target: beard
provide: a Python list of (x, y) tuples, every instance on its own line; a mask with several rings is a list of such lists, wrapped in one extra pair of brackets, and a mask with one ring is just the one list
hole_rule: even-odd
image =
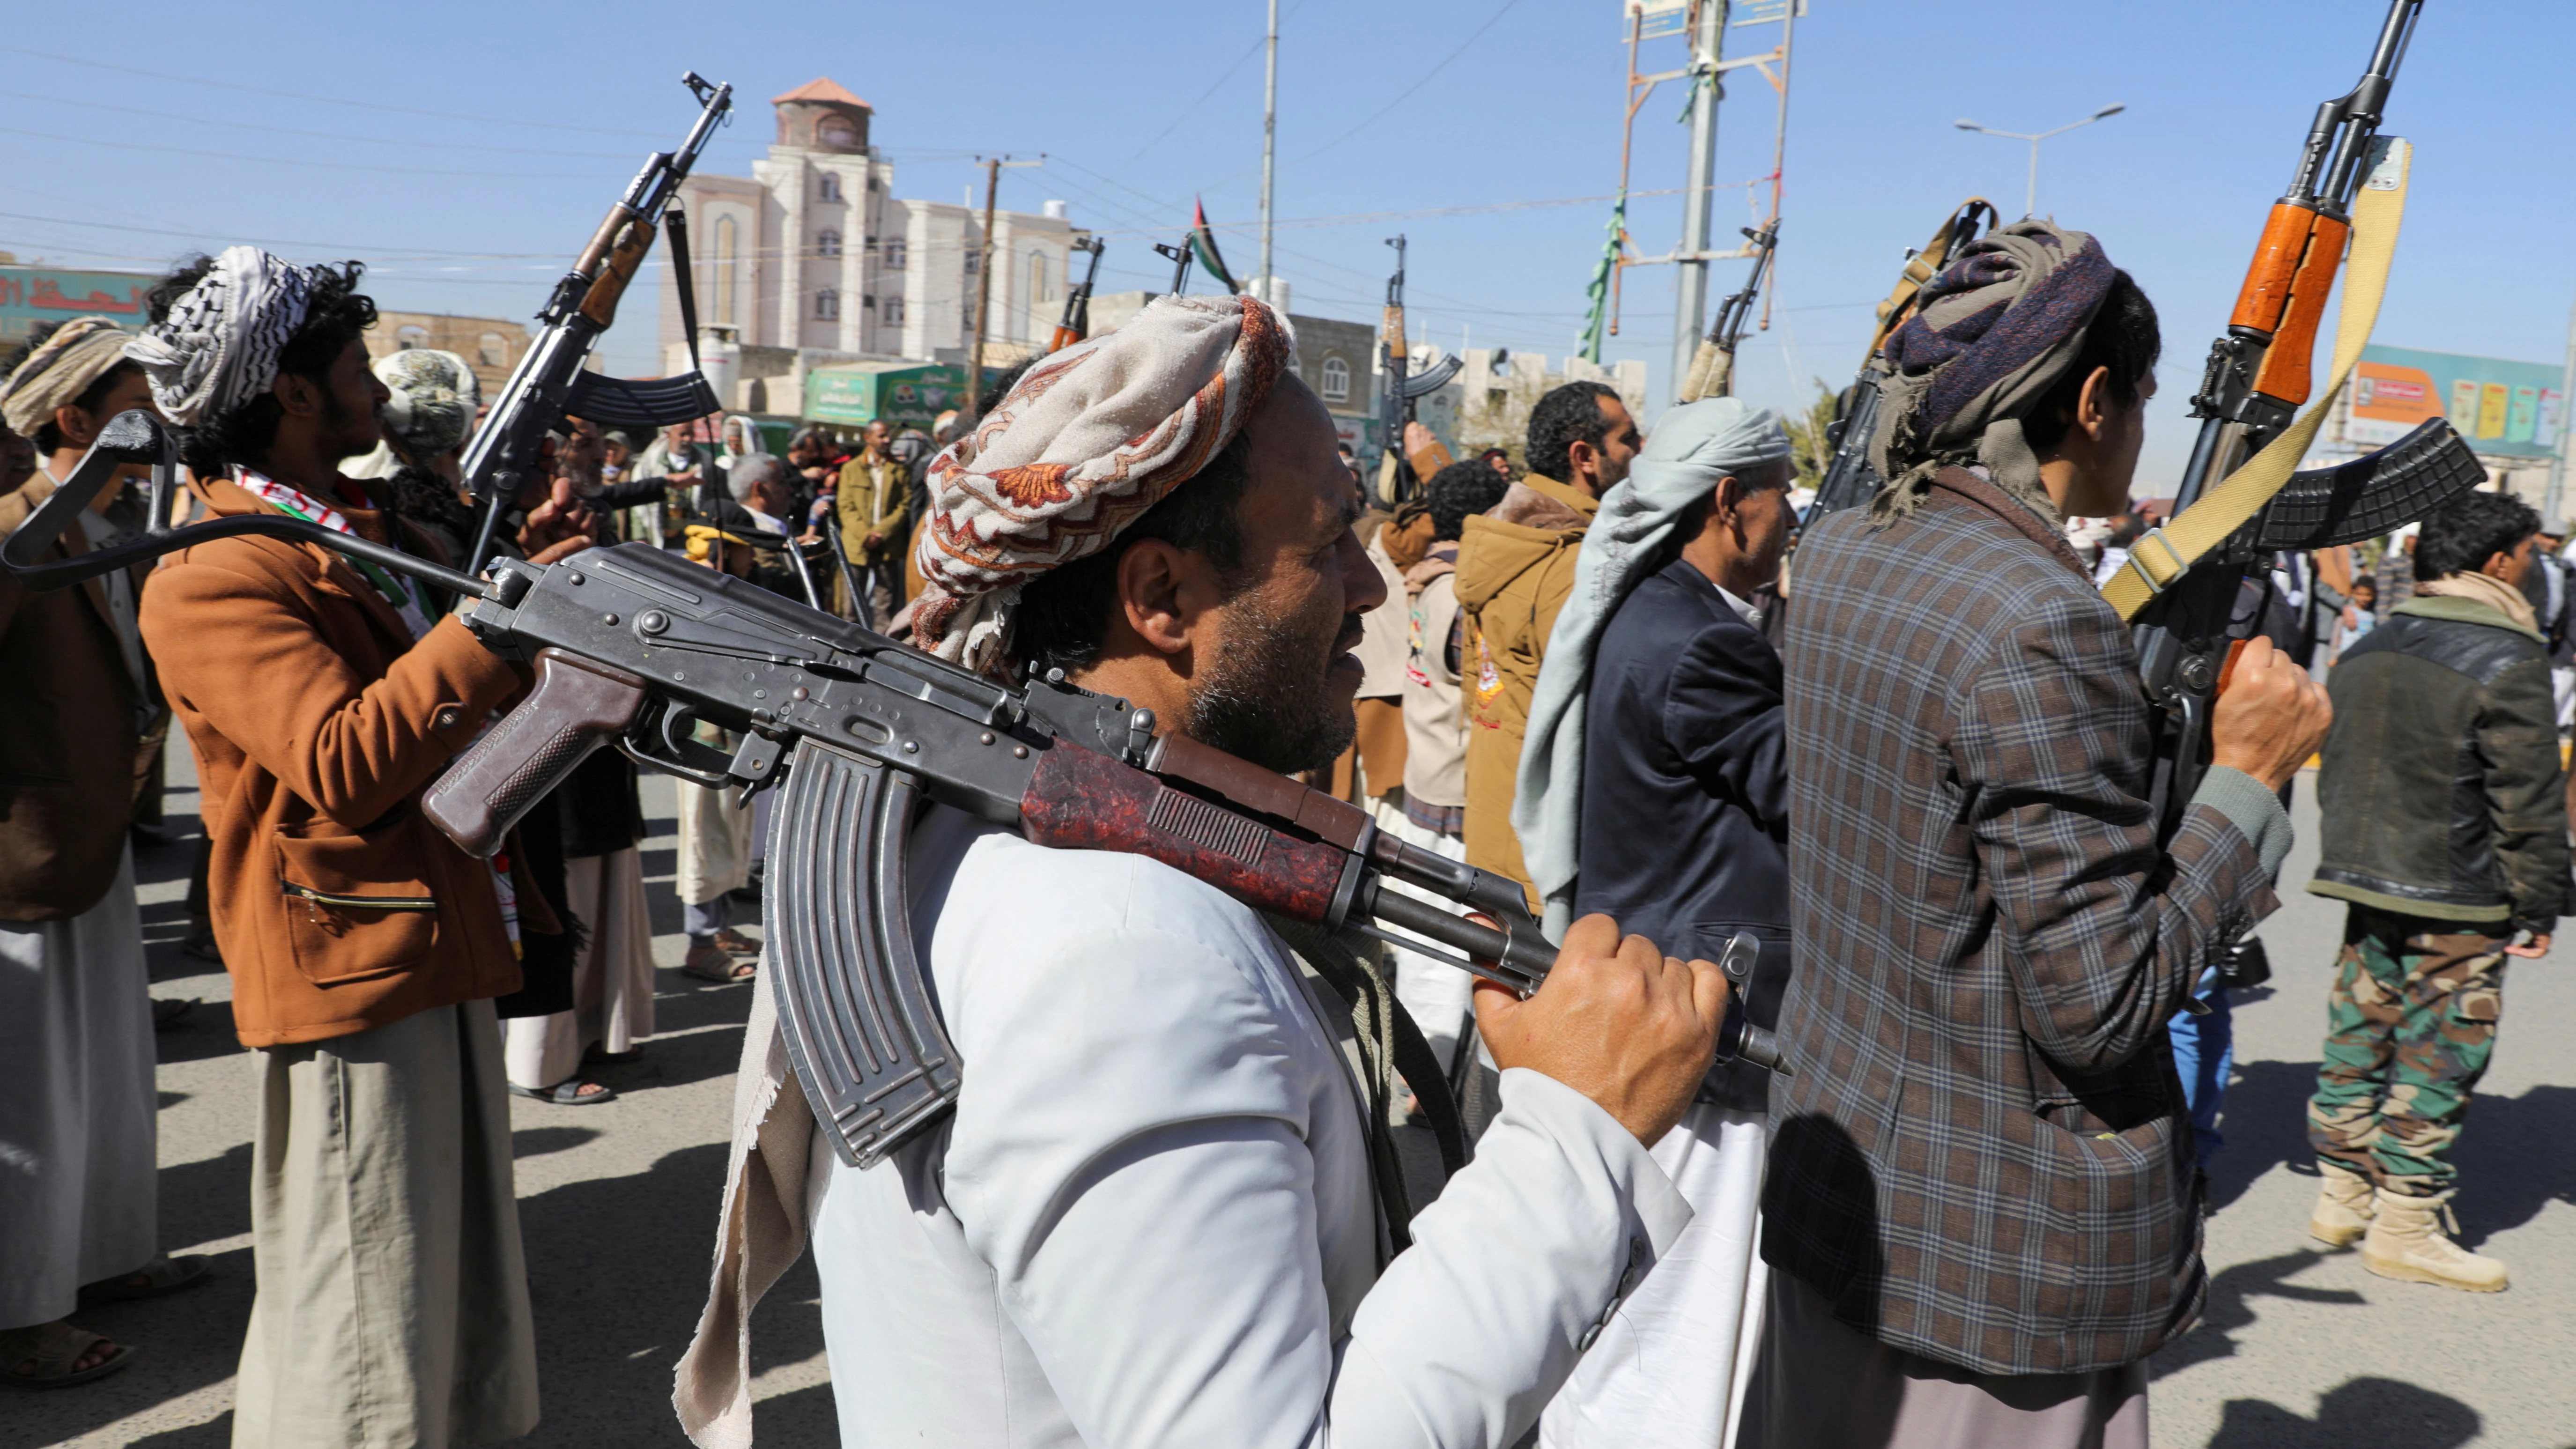
[(1184, 731), (1191, 739), (1285, 775), (1327, 766), (1352, 743), (1357, 730), (1353, 703), (1333, 689), (1328, 674), (1335, 661), (1359, 642), (1362, 630), (1357, 614), (1330, 614), (1309, 621), (1265, 610), (1247, 593), (1239, 613), (1240, 625), (1193, 687)]

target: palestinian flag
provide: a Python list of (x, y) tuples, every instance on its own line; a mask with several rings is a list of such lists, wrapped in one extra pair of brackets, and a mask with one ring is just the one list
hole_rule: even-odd
[(1229, 294), (1240, 292), (1242, 287), (1231, 275), (1222, 260), (1212, 231), (1205, 217), (1203, 202), (1194, 198), (1195, 216), (1189, 243), (1206, 275), (1223, 286)]

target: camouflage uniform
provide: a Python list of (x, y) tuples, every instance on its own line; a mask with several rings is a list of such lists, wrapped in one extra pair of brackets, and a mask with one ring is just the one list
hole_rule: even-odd
[(2334, 985), (2317, 1091), (2309, 1106), (2309, 1141), (2321, 1160), (2377, 1181), (2385, 1190), (2413, 1197), (2447, 1191), (2457, 1174), (2445, 1156), (2457, 1136), (2473, 1090), (2489, 1063), (2500, 1019), (2502, 983), (2511, 936), (2486, 935), (2479, 923), (2411, 916), (2355, 905), (2350, 912)]

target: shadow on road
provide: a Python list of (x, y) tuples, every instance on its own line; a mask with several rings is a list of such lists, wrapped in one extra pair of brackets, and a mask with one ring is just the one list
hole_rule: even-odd
[(2474, 1249), (2491, 1235), (2525, 1225), (2552, 1201), (2576, 1203), (2576, 1157), (2565, 1150), (2565, 1144), (2576, 1140), (2576, 1087), (2539, 1084), (2518, 1097), (2478, 1096), (2471, 1104), (2453, 1156), (2460, 1170), (2460, 1190), (2453, 1207), (2461, 1222), (2460, 1242)]
[(2257, 1322), (2253, 1299), (2268, 1297), (2307, 1303), (2363, 1307), (2368, 1301), (2359, 1293), (2346, 1289), (2323, 1289), (2288, 1283), (2287, 1279), (2318, 1262), (2323, 1252), (2297, 1251), (2241, 1264), (2219, 1272), (2211, 1279), (2201, 1323), (2183, 1338), (2170, 1345), (2151, 1359), (2151, 1373), (2159, 1378), (2205, 1362), (2230, 1357), (2237, 1353), (2235, 1335)]
[(2231, 1400), (2207, 1449), (2455, 1449), (2479, 1434), (2483, 1420), (2467, 1403), (2415, 1385), (2377, 1377), (2355, 1378), (2326, 1393), (2313, 1420), (2266, 1401), (2243, 1399)]
[(2239, 1060), (2225, 1100), (2220, 1123), (2226, 1143), (2209, 1168), (2209, 1210), (2213, 1215), (2235, 1203), (2254, 1182), (2284, 1162), (2306, 1171), (2311, 1156), (2306, 1139), (2306, 1103), (2314, 1088), (2319, 1064), (2312, 1062), (2249, 1061)]

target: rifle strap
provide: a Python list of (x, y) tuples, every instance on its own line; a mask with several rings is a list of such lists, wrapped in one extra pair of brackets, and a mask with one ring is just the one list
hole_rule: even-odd
[(2373, 328), (2382, 300), (2406, 201), (2411, 144), (2399, 138), (2385, 138), (2385, 149), (2354, 201), (2349, 259), (2335, 345), (2330, 386), (2302, 417), (2256, 455), (2167, 524), (2136, 540), (2127, 563), (2100, 590), (2125, 621), (2132, 621), (2161, 592), (2261, 512), (2293, 475), (2348, 381)]
[[(665, 232), (669, 245), (676, 289), (676, 295), (692, 370), (703, 373), (699, 352), (697, 312), (694, 297), (693, 276), (688, 247), (686, 216), (682, 208), (676, 202), (665, 209)], [(719, 278), (720, 286), (727, 280)]]

